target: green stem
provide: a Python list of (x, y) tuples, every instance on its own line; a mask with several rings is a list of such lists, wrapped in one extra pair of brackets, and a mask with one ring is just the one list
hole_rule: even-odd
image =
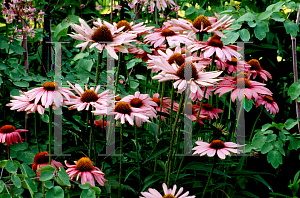
[(136, 143), (135, 141), (136, 145), (137, 159), (138, 170), (139, 180), (139, 187), (140, 189), (141, 181), (140, 166), (139, 161), (139, 152), (138, 141), (137, 130), (137, 126), (135, 123), (135, 139)]
[(232, 91), (230, 91), (229, 98), (230, 103), (229, 104), (229, 109), (228, 116), (228, 120), (230, 120), (231, 108), (231, 104), (232, 102), (231, 97)]
[(39, 112), (35, 111), (34, 118), (34, 129), (36, 141), (38, 150), (38, 152), (40, 152), (38, 140), (37, 133), (37, 119), (38, 113)]
[(225, 111), (226, 103), (226, 97), (224, 100), (222, 111), (223, 109), (223, 112), (220, 119), (220, 123), (222, 123), (223, 116)]
[(211, 171), (207, 182), (205, 187), (201, 198), (203, 198), (205, 195), (206, 191), (211, 179), (212, 175), (213, 172), (215, 167), (216, 163), (217, 154), (215, 154), (213, 161), (213, 163)]
[(194, 128), (196, 126), (199, 120), (199, 118), (203, 104), (203, 99), (204, 101), (207, 90), (208, 87), (205, 87), (204, 93), (200, 104), (199, 111), (198, 111), (196, 120), (194, 124)]
[(51, 141), (52, 127), (53, 111), (53, 107), (54, 106), (50, 105), (49, 110), (49, 138), (48, 136), (49, 140), (49, 165), (51, 165)]
[(183, 156), (180, 163), (179, 168), (178, 167), (176, 178), (174, 183), (176, 183), (179, 176), (179, 174), (181, 169), (182, 163), (183, 165), (184, 157), (186, 156)]
[(102, 52), (100, 53), (98, 53), (98, 58), (96, 68), (95, 85), (96, 84), (97, 86), (99, 82), (100, 68), (102, 61)]
[(42, 183), (42, 188), (43, 198), (45, 198), (46, 192), (45, 194), (45, 189), (44, 180)]
[(263, 111), (263, 108), (261, 108), (261, 110), (257, 118), (256, 119), (255, 123), (254, 124), (250, 135), (249, 142), (251, 141), (253, 135), (254, 129), (255, 131), (255, 126), (256, 126), (258, 119), (259, 121), (260, 116)]
[[(89, 142), (88, 155), (91, 160), (91, 156), (92, 142), (92, 129), (90, 129), (89, 140)], [(90, 121), (90, 126), (95, 123), (91, 123), (90, 119), (89, 118), (91, 113), (88, 109), (87, 114), (87, 130), (88, 128), (89, 123)], [(88, 133), (88, 130), (87, 131)]]
[(173, 119), (173, 113), (174, 99), (174, 85), (173, 87), (174, 79), (171, 83), (172, 88), (171, 91), (171, 102), (170, 117), (169, 121), (170, 123), (170, 134), (172, 134), (172, 129), (173, 121), (172, 123)]
[(121, 185), (122, 167), (122, 160), (123, 144), (123, 126), (124, 128), (123, 124), (121, 124), (120, 131), (120, 159), (119, 174), (119, 181), (118, 194), (118, 198), (121, 198), (121, 194), (122, 190)]
[(214, 71), (213, 68), (214, 70), (215, 62), (215, 52), (212, 56), (211, 64), (210, 71)]
[(117, 69), (116, 79), (115, 84), (116, 82), (115, 89), (115, 95), (117, 95), (119, 79), (120, 65), (121, 59), (120, 61), (121, 52), (119, 52), (119, 56), (117, 57), (119, 57)]

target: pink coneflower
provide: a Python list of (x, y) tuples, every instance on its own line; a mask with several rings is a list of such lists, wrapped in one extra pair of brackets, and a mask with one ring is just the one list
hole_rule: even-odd
[(29, 130), (23, 129), (15, 129), (15, 127), (11, 125), (5, 125), (0, 128), (0, 143), (4, 143), (6, 142), (8, 147), (9, 146), (13, 144), (11, 143), (16, 143), (20, 142), (21, 143), (23, 142), (21, 137), (19, 133), (22, 132), (26, 132)]
[(253, 74), (253, 79), (255, 79), (257, 75), (258, 73), (260, 77), (265, 81), (266, 81), (269, 79), (267, 78), (272, 79), (272, 77), (270, 73), (262, 68), (259, 61), (256, 59), (252, 59), (247, 62), (251, 67), (248, 71), (248, 75), (252, 76), (251, 75)]
[(182, 35), (171, 30), (167, 27), (166, 27), (162, 29), (156, 29), (155, 32), (144, 37), (144, 41), (147, 45), (149, 42), (152, 46), (153, 44), (155, 49), (156, 48), (160, 46), (166, 40), (169, 46), (172, 47), (175, 45), (176, 46), (180, 46), (180, 43), (189, 44), (193, 43), (192, 42), (186, 35)]
[(176, 194), (175, 193), (177, 189), (177, 186), (175, 185), (174, 184), (173, 189), (168, 189), (166, 184), (164, 182), (162, 186), (163, 187), (164, 195), (162, 195), (155, 189), (149, 188), (148, 191), (150, 192), (142, 192), (140, 193), (144, 196), (139, 198), (194, 198), (197, 196), (188, 196), (189, 192), (190, 191), (188, 191), (181, 195), (182, 191), (183, 193), (183, 188), (182, 186)]
[(114, 26), (118, 27), (116, 28), (118, 29), (122, 28), (124, 26), (126, 27), (121, 31), (126, 32), (138, 33), (139, 35), (143, 35), (143, 34), (148, 32), (154, 28), (153, 26), (151, 27), (146, 27), (146, 25), (142, 25), (145, 23), (143, 22), (142, 22), (138, 24), (134, 25), (134, 24), (133, 20), (130, 24), (129, 22), (125, 20), (122, 20), (117, 23), (114, 23)]
[(216, 57), (216, 59), (215, 61), (218, 69), (221, 70), (225, 71), (227, 67), (227, 73), (229, 74), (233, 72), (233, 73), (237, 73), (237, 71), (240, 71), (247, 72), (249, 68), (250, 69), (251, 66), (244, 61), (241, 61), (233, 57), (231, 57), (231, 61), (227, 60), (225, 61), (227, 62), (223, 62)]
[(213, 140), (210, 144), (205, 142), (200, 141), (196, 141), (196, 144), (199, 145), (191, 149), (196, 151), (192, 155), (199, 154), (202, 156), (206, 154), (209, 157), (213, 157), (217, 152), (218, 157), (221, 159), (225, 159), (226, 155), (230, 156), (230, 152), (233, 153), (239, 154), (241, 150), (237, 149), (237, 147), (241, 147), (246, 145), (239, 145), (235, 143), (231, 142), (225, 142), (225, 143), (221, 140)]
[(215, 71), (211, 72), (204, 72), (200, 71), (202, 70), (204, 66), (201, 69), (200, 65), (197, 69), (197, 64), (192, 63), (188, 60), (180, 66), (176, 64), (174, 64), (170, 65), (166, 60), (161, 57), (159, 58), (161, 59), (154, 59), (153, 62), (154, 63), (163, 71), (159, 73), (159, 74), (153, 77), (153, 79), (158, 79), (160, 83), (161, 82), (170, 80), (174, 80), (177, 81), (173, 84), (175, 89), (176, 88), (178, 87), (178, 92), (181, 93), (186, 89), (188, 83), (185, 79), (185, 71), (189, 71), (190, 69), (191, 77), (191, 81), (190, 88), (192, 93), (201, 92), (199, 85), (205, 86), (209, 86), (218, 81), (220, 80), (218, 79), (213, 79), (215, 78), (221, 74), (222, 72)]
[(69, 106), (69, 110), (76, 109), (79, 111), (85, 110), (89, 110), (90, 106), (94, 106), (94, 103), (96, 103), (100, 105), (106, 105), (108, 91), (105, 91), (99, 94), (98, 93), (99, 89), (100, 91), (100, 85), (97, 86), (95, 90), (92, 86), (89, 90), (86, 84), (85, 87), (85, 91), (82, 89), (80, 85), (76, 84), (75, 83), (75, 87), (68, 81), (67, 80), (68, 83), (73, 89), (80, 97), (77, 96), (73, 97), (76, 99), (70, 99), (69, 103), (67, 100), (65, 103), (67, 105), (74, 105), (70, 107)]
[(38, 104), (35, 104), (33, 99), (31, 102), (28, 97), (28, 96), (25, 95), (20, 91), (23, 95), (19, 96), (11, 96), (11, 97), (16, 100), (10, 100), (11, 103), (6, 104), (6, 106), (11, 106), (10, 110), (16, 110), (16, 108), (18, 112), (21, 111), (27, 111), (27, 114), (37, 111), (38, 111), (39, 114), (43, 115), (45, 110), (39, 101)]
[(104, 121), (101, 119), (97, 120), (94, 120), (94, 125), (96, 126), (100, 126), (102, 128), (106, 129), (107, 123), (107, 121)]
[(269, 113), (274, 115), (279, 112), (279, 108), (276, 102), (274, 102), (274, 100), (271, 96), (267, 95), (259, 95), (258, 98), (255, 103), (257, 108), (260, 105), (264, 105), (267, 111), (271, 112)]
[(125, 28), (124, 26), (118, 29), (114, 26), (104, 21), (103, 22), (98, 18), (97, 22), (93, 22), (96, 27), (91, 28), (87, 25), (85, 21), (81, 19), (79, 19), (81, 26), (75, 24), (71, 24), (72, 27), (78, 34), (73, 33), (68, 35), (75, 39), (85, 41), (82, 43), (77, 45), (76, 47), (82, 47), (82, 53), (90, 43), (94, 43), (89, 47), (91, 48), (95, 47), (101, 52), (105, 48), (110, 56), (115, 59), (119, 59), (114, 49), (116, 49), (123, 53), (128, 53), (128, 51), (122, 44), (131, 42), (136, 36), (136, 34), (126, 33), (120, 33)]
[[(220, 84), (225, 86), (218, 87), (216, 91), (215, 90), (215, 94), (220, 93), (219, 97), (220, 96), (228, 92), (233, 90), (231, 97), (232, 101), (234, 102), (237, 97), (240, 101), (243, 100), (245, 94), (246, 99), (250, 100), (252, 99), (256, 99), (258, 98), (258, 94), (261, 94), (272, 95), (272, 92), (268, 89), (264, 87), (265, 84), (254, 81), (252, 81), (248, 79), (249, 77), (245, 74), (246, 79), (242, 77), (242, 78), (238, 77), (241, 73), (234, 77), (226, 76), (223, 81), (220, 82)], [(246, 88), (241, 88), (244, 87)]]
[[(131, 105), (132, 107), (137, 108), (142, 110), (146, 113), (149, 118), (156, 118), (156, 111), (153, 107), (157, 107), (157, 103), (153, 101), (153, 99), (147, 94), (140, 94), (139, 90), (138, 92), (137, 90), (134, 95), (129, 95), (124, 97), (121, 101), (125, 102)], [(142, 119), (141, 120), (138, 116), (137, 118), (136, 116), (135, 121), (138, 127), (140, 128)]]
[[(185, 117), (186, 117), (193, 121), (194, 122), (196, 121), (198, 112), (200, 107), (201, 106), (195, 105), (191, 104), (193, 103), (187, 102), (187, 105), (184, 113)], [(207, 114), (201, 113), (201, 111), (199, 116), (198, 123), (201, 127), (202, 126), (205, 124), (201, 121), (203, 120), (207, 120), (209, 115)], [(177, 108), (178, 110), (178, 105)]]
[(207, 42), (199, 41), (197, 41), (193, 44), (189, 46), (191, 52), (201, 49), (204, 51), (204, 58), (208, 58), (212, 56), (215, 53), (221, 61), (225, 62), (227, 57), (227, 60), (231, 61), (231, 57), (239, 58), (243, 56), (236, 51), (241, 49), (240, 48), (236, 46), (232, 45), (223, 45), (223, 42), (221, 41), (219, 36), (215, 35), (214, 36), (210, 38)]
[[(170, 113), (169, 112), (167, 108), (171, 108), (171, 99), (167, 97), (164, 97), (163, 100), (162, 107), (162, 112), (166, 113)], [(156, 109), (156, 111), (160, 111), (160, 106), (162, 99), (160, 98), (159, 97), (159, 93), (155, 93), (152, 98), (153, 101), (157, 104)], [(173, 105), (173, 109), (174, 111), (178, 111), (178, 108), (176, 108), (176, 104), (178, 107), (178, 105), (174, 100)], [(165, 117), (163, 116), (161, 116), (161, 118), (164, 122)]]
[[(49, 165), (49, 156), (46, 156), (50, 154), (46, 151), (42, 152), (41, 152), (35, 155), (34, 159), (34, 163), (32, 165), (32, 169), (37, 175), (39, 178), (41, 171), (37, 171), (38, 169), (47, 165)], [(51, 165), (57, 169), (59, 169), (59, 167), (64, 167), (63, 164), (52, 159), (51, 160)]]
[[(201, 113), (206, 114), (208, 114), (210, 119), (216, 118), (217, 119), (219, 118), (218, 113), (222, 113), (223, 111), (224, 110), (214, 108), (212, 105), (204, 103), (202, 106)], [(200, 102), (198, 102), (199, 106), (197, 106), (197, 107), (199, 111), (200, 106)]]
[(233, 17), (231, 15), (228, 19), (224, 20), (227, 16), (227, 14), (218, 21), (214, 23), (211, 23), (207, 17), (203, 15), (200, 15), (192, 22), (188, 20), (182, 19), (170, 19), (172, 20), (168, 22), (175, 27), (170, 27), (170, 30), (177, 31), (190, 31), (189, 35), (188, 33), (188, 37), (189, 37), (199, 32), (204, 32), (213, 33), (221, 37), (226, 38), (219, 30), (224, 30), (231, 26), (234, 19), (230, 19)]
[(81, 175), (81, 184), (83, 184), (86, 182), (85, 181), (90, 183), (92, 185), (90, 186), (95, 186), (95, 184), (94, 177), (98, 183), (102, 186), (104, 186), (104, 182), (107, 181), (104, 177), (105, 174), (98, 168), (94, 166), (92, 161), (87, 157), (83, 157), (78, 160), (79, 161), (74, 161), (75, 165), (69, 165), (67, 162), (67, 160), (65, 160), (65, 163), (68, 168), (66, 171), (71, 179), (73, 179), (76, 174), (77, 176), (76, 180), (77, 182), (79, 178)]
[(33, 89), (24, 93), (28, 98), (30, 102), (31, 101), (34, 100), (34, 104), (36, 105), (41, 101), (42, 106), (46, 107), (44, 108), (49, 108), (50, 105), (55, 104), (55, 106), (60, 107), (62, 104), (63, 100), (63, 96), (70, 100), (70, 96), (74, 97), (74, 95), (70, 90), (72, 89), (65, 87), (58, 87), (58, 85), (54, 82), (45, 82), (42, 87)]

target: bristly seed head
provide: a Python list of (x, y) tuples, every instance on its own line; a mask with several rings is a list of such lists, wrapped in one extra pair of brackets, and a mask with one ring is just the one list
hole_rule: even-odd
[(168, 195), (164, 195), (163, 198), (175, 198), (175, 196), (171, 194), (166, 194)]
[(245, 86), (245, 88), (251, 88), (251, 84), (249, 80), (245, 78), (238, 78), (237, 81), (237, 88), (241, 88), (241, 87)]
[(82, 102), (96, 102), (98, 99), (98, 95), (95, 93), (96, 92), (90, 89), (89, 89), (87, 90), (82, 94), (80, 99), (81, 99)]
[(224, 142), (221, 140), (213, 140), (210, 144), (210, 148), (219, 149), (221, 149), (225, 147)]
[(238, 65), (237, 64), (237, 59), (233, 57), (231, 57), (231, 61), (227, 60), (227, 64), (234, 66)]
[(158, 107), (160, 106), (160, 99), (153, 97), (153, 99), (152, 97), (153, 101), (157, 103)]
[(129, 22), (125, 20), (122, 20), (117, 23), (117, 27), (118, 29), (124, 26), (126, 27), (121, 31), (126, 32), (128, 30), (132, 30), (132, 28)]
[(168, 61), (169, 64), (173, 64), (175, 61), (177, 65), (182, 65), (185, 61), (185, 59), (182, 54), (178, 53), (174, 53), (173, 56), (172, 54), (168, 60)]
[(134, 98), (130, 101), (130, 105), (133, 107), (134, 107), (138, 108), (142, 106), (143, 104), (142, 100), (138, 98)]
[(49, 161), (49, 156), (46, 155), (50, 154), (46, 151), (42, 152), (41, 152), (35, 155), (34, 160), (34, 161), (37, 165), (39, 164), (48, 163)]
[(117, 112), (125, 114), (130, 114), (131, 112), (131, 105), (123, 101), (118, 102), (115, 106), (115, 112)]
[(58, 84), (57, 84), (54, 82), (46, 82), (43, 84), (43, 88), (48, 91), (54, 91), (57, 87), (58, 89)]
[(199, 79), (198, 78), (198, 72), (195, 66), (192, 62), (186, 62), (182, 64), (177, 70), (177, 71), (176, 75), (182, 79), (185, 79), (185, 75), (184, 74), (188, 72), (189, 74), (191, 71), (191, 66), (192, 68), (192, 78), (195, 80)]
[(0, 133), (10, 133), (15, 131), (15, 127), (11, 125), (5, 125), (0, 128)]
[(250, 70), (254, 70), (258, 71), (262, 69), (262, 68), (258, 60), (256, 59), (252, 59), (247, 62), (251, 67)]
[(264, 100), (268, 102), (269, 103), (273, 103), (274, 99), (270, 96), (269, 95), (265, 95), (264, 98)]
[(103, 41), (107, 42), (111, 42), (113, 41), (113, 37), (111, 32), (109, 28), (105, 25), (101, 25), (103, 26), (99, 27), (96, 29), (91, 37), (91, 39), (95, 41), (95, 42), (99, 42)]
[(215, 39), (211, 38), (208, 42), (209, 47), (210, 46), (222, 48), (223, 46), (223, 42), (221, 40), (217, 39)]
[(120, 96), (116, 96), (115, 99), (115, 101), (120, 101), (122, 98)]
[(83, 157), (79, 159), (76, 164), (76, 169), (81, 171), (82, 172), (89, 171), (93, 169), (93, 162), (87, 157)]
[(203, 104), (203, 109), (207, 111), (212, 111), (214, 109), (212, 105), (208, 104)]
[(194, 23), (192, 23), (195, 28), (199, 30), (201, 30), (201, 25), (203, 26), (203, 30), (204, 29), (209, 26), (211, 26), (211, 23), (206, 16), (202, 15), (201, 15), (197, 17), (196, 17), (193, 22)]
[(161, 35), (166, 37), (169, 36), (174, 36), (175, 34), (176, 33), (168, 28), (167, 28), (165, 29), (161, 32)]

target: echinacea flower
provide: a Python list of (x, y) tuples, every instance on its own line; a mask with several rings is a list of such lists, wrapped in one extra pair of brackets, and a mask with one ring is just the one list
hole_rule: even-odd
[(241, 147), (246, 145), (241, 145), (231, 142), (224, 142), (221, 140), (213, 140), (210, 144), (205, 142), (200, 141), (196, 141), (196, 144), (199, 145), (191, 149), (196, 151), (192, 155), (199, 154), (202, 156), (206, 154), (209, 157), (213, 157), (217, 152), (218, 157), (221, 159), (225, 159), (226, 155), (230, 156), (230, 152), (233, 153), (239, 154), (240, 152), (240, 150), (236, 148)]
[(271, 113), (269, 114), (273, 114), (274, 115), (279, 112), (279, 108), (277, 104), (271, 96), (267, 95), (259, 95), (258, 98), (255, 103), (257, 108), (260, 105), (264, 105), (265, 109)]
[(244, 61), (241, 61), (233, 57), (231, 57), (231, 61), (227, 60), (224, 62), (218, 59), (217, 55), (215, 61), (218, 69), (221, 70), (225, 71), (226, 67), (227, 69), (227, 73), (229, 74), (233, 72), (233, 73), (237, 73), (239, 71), (247, 72), (250, 68), (251, 66)]
[(4, 143), (6, 142), (8, 147), (9, 146), (13, 144), (11, 143), (16, 143), (20, 142), (21, 143), (23, 142), (21, 137), (19, 133), (22, 132), (26, 132), (29, 130), (23, 129), (15, 129), (15, 127), (11, 125), (5, 125), (0, 128), (0, 143)]
[(103, 22), (98, 18), (97, 22), (93, 22), (96, 27), (90, 28), (84, 20), (80, 18), (79, 21), (81, 24), (81, 26), (75, 24), (71, 24), (72, 27), (78, 34), (73, 33), (68, 35), (75, 39), (85, 41), (82, 43), (77, 45), (76, 47), (82, 47), (82, 53), (90, 43), (94, 43), (89, 47), (91, 48), (96, 47), (99, 51), (101, 53), (105, 47), (109, 55), (115, 59), (119, 59), (114, 49), (116, 49), (123, 53), (128, 53), (128, 51), (122, 44), (131, 42), (133, 38), (135, 38), (137, 34), (125, 33), (120, 32), (125, 28), (124, 26), (118, 29), (114, 26), (104, 21)]
[[(196, 105), (194, 105), (190, 102), (187, 102), (184, 114), (185, 116), (186, 117), (193, 121), (194, 122), (196, 121), (198, 113), (200, 106)], [(198, 123), (201, 127), (202, 126), (205, 124), (201, 121), (203, 120), (207, 120), (209, 117), (209, 115), (207, 114), (201, 113), (201, 111), (199, 117), (197, 125)], [(177, 108), (178, 110), (178, 107)]]
[[(41, 152), (35, 155), (34, 159), (34, 163), (32, 165), (32, 169), (37, 175), (39, 178), (41, 171), (37, 171), (38, 169), (47, 165), (49, 165), (49, 153), (46, 151), (42, 152)], [(64, 167), (63, 164), (52, 159), (51, 160), (51, 165), (57, 169), (59, 169), (59, 167)]]
[(135, 25), (133, 21), (129, 23), (129, 22), (125, 20), (122, 20), (117, 23), (116, 25), (116, 23), (112, 24), (118, 28), (116, 29), (119, 29), (123, 27), (124, 26), (126, 27), (121, 31), (126, 32), (128, 31), (134, 33), (139, 33), (139, 35), (143, 35), (141, 34), (146, 33), (154, 28), (153, 26), (151, 27), (146, 27), (146, 25), (142, 25), (145, 23), (143, 22), (139, 23)]
[(83, 184), (86, 182), (85, 181), (90, 183), (92, 185), (90, 186), (95, 186), (95, 184), (94, 177), (98, 183), (102, 186), (104, 186), (104, 182), (107, 181), (104, 177), (105, 174), (97, 167), (94, 166), (92, 161), (87, 157), (83, 157), (78, 160), (79, 161), (74, 161), (75, 165), (69, 165), (67, 162), (67, 160), (65, 160), (65, 163), (68, 168), (66, 171), (71, 179), (73, 179), (75, 175), (77, 175), (76, 180), (77, 182), (79, 178), (81, 175), (81, 184)]
[(251, 67), (248, 71), (248, 75), (250, 75), (250, 77), (253, 73), (253, 79), (255, 79), (257, 75), (257, 74), (265, 81), (269, 80), (267, 79), (272, 79), (272, 77), (270, 73), (262, 68), (259, 61), (256, 59), (252, 59), (247, 62), (247, 65), (248, 63)]
[(155, 189), (149, 188), (148, 191), (150, 192), (142, 192), (140, 193), (144, 196), (139, 198), (194, 198), (197, 196), (188, 196), (189, 192), (190, 191), (188, 191), (181, 195), (182, 191), (183, 193), (183, 188), (182, 186), (176, 194), (175, 193), (177, 189), (177, 186), (175, 185), (174, 184), (173, 189), (168, 189), (166, 184), (164, 182), (162, 186), (163, 187), (164, 195), (162, 195)]
[(36, 88), (33, 89), (24, 93), (28, 98), (29, 102), (30, 101), (34, 100), (34, 104), (36, 105), (41, 101), (42, 107), (43, 105), (46, 109), (47, 108), (54, 103), (56, 107), (60, 107), (62, 104), (63, 100), (63, 96), (70, 100), (70, 95), (71, 97), (76, 96), (70, 91), (71, 89), (67, 87), (58, 87), (58, 85), (54, 82), (45, 82), (42, 87)]
[(98, 92), (100, 89), (100, 85), (97, 86), (95, 90), (94, 87), (88, 88), (86, 84), (85, 87), (85, 92), (79, 84), (75, 84), (75, 86), (74, 86), (68, 81), (67, 80), (68, 83), (73, 89), (80, 97), (76, 96), (72, 97), (75, 99), (70, 99), (69, 103), (67, 100), (65, 103), (67, 105), (71, 105), (73, 106), (69, 107), (69, 110), (76, 109), (79, 111), (85, 110), (89, 110), (90, 106), (94, 106), (94, 103), (96, 103), (100, 105), (106, 105), (107, 101), (107, 98), (108, 90), (98, 94)]
[[(214, 108), (212, 105), (204, 103), (202, 106), (201, 113), (206, 114), (208, 114), (210, 119), (216, 118), (217, 119), (219, 118), (218, 113), (222, 113), (223, 111), (224, 110)], [(200, 106), (200, 102), (198, 102), (199, 106), (198, 109), (199, 111)]]
[[(169, 113), (168, 109), (167, 108), (171, 109), (171, 99), (167, 97), (163, 97), (163, 99), (159, 98), (159, 93), (155, 93), (152, 98), (153, 101), (157, 104), (156, 109), (156, 111), (160, 111), (160, 105), (162, 101), (162, 107), (161, 111), (165, 113)], [(178, 111), (178, 108), (175, 107), (179, 105), (174, 101), (173, 104), (173, 111)], [(163, 116), (161, 116), (162, 121), (164, 121), (165, 117)]]

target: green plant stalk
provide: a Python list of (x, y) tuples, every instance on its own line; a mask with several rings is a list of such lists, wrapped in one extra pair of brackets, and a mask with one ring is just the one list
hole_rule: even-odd
[[(162, 85), (162, 91), (160, 95), (161, 97), (160, 107), (160, 111), (162, 111), (163, 97), (164, 97), (165, 87), (166, 82), (163, 82)], [(161, 119), (161, 114), (159, 117), (158, 131), (157, 138), (156, 142), (158, 142), (160, 134), (160, 128), (162, 120)], [(157, 171), (156, 170), (158, 156), (156, 156), (155, 159), (154, 166), (154, 170), (153, 172)]]
[(223, 104), (223, 109), (222, 107), (223, 112), (220, 119), (220, 123), (222, 123), (223, 116), (225, 111), (226, 103), (226, 97)]
[[(93, 142), (94, 160), (95, 165), (97, 165), (97, 157), (96, 144), (96, 140), (95, 142), (96, 138), (95, 130), (94, 119), (95, 119), (93, 114), (92, 113), (91, 111), (91, 122), (90, 120), (91, 126), (92, 142)], [(103, 124), (104, 126), (104, 121)]]
[(119, 179), (118, 194), (118, 198), (121, 198), (122, 189), (121, 186), (122, 168), (122, 160), (123, 144), (123, 126), (124, 128), (123, 124), (121, 124), (120, 131), (120, 159), (119, 174)]
[(46, 192), (45, 194), (45, 189), (44, 180), (42, 183), (42, 188), (43, 198), (45, 198)]
[(205, 87), (204, 93), (200, 104), (199, 111), (198, 111), (196, 120), (194, 124), (193, 129), (194, 129), (197, 124), (199, 120), (200, 113), (203, 105), (203, 101), (205, 98), (205, 97), (207, 90), (208, 87)]
[(38, 114), (36, 110), (34, 116), (34, 128), (35, 136), (37, 144), (38, 152), (40, 152), (39, 143), (38, 144), (37, 130), (37, 118)]
[(99, 82), (100, 68), (102, 61), (102, 52), (100, 53), (98, 53), (98, 58), (96, 68), (95, 85), (96, 84), (97, 86)]
[(209, 177), (205, 187), (201, 198), (204, 198), (207, 188), (209, 184), (214, 170), (216, 163), (217, 154), (215, 154), (213, 161), (212, 169), (211, 169)]
[(90, 128), (89, 141), (88, 155), (91, 160), (91, 156), (92, 142), (92, 124), (93, 124), (89, 119), (90, 116), (91, 118), (91, 113), (88, 109), (87, 114), (87, 119), (88, 117), (87, 122), (87, 126), (90, 125), (91, 129)]
[(229, 100), (230, 101), (229, 106), (228, 119), (229, 120), (230, 120), (231, 108), (231, 104), (232, 102), (231, 97), (232, 91), (230, 91)]
[(177, 171), (177, 175), (176, 176), (174, 184), (175, 183), (176, 183), (179, 176), (180, 171), (184, 160), (185, 156), (183, 156), (180, 163), (179, 167)]
[(216, 53), (215, 52), (212, 56), (211, 64), (210, 71), (215, 71), (213, 70), (215, 65), (216, 65), (215, 62), (215, 57)]
[(174, 127), (172, 131), (173, 132), (172, 135), (172, 139), (171, 139), (169, 152), (167, 166), (167, 170), (166, 170), (167, 172), (165, 178), (165, 182), (167, 182), (167, 186), (169, 183), (167, 181), (169, 181), (170, 175), (168, 174), (169, 170), (171, 167), (171, 161), (173, 149), (173, 146), (175, 138), (176, 130), (179, 118), (179, 116), (181, 113), (183, 104), (184, 94), (182, 93), (181, 95), (178, 111), (176, 115)]
[[(172, 134), (172, 129), (173, 121), (172, 123), (173, 119), (173, 113), (174, 99), (174, 87), (173, 85), (174, 81), (175, 80), (171, 81), (171, 87), (172, 85), (171, 94), (171, 102), (170, 117), (169, 121), (170, 123), (170, 134)], [(163, 99), (160, 100), (163, 102)], [(161, 105), (162, 107), (162, 104)]]
[(48, 137), (49, 139), (49, 165), (51, 165), (51, 141), (52, 127), (53, 111), (53, 105), (50, 105), (49, 110), (49, 135), (48, 133), (49, 137)]
[[(236, 129), (237, 129), (240, 118), (241, 113), (244, 107), (244, 97), (242, 102), (241, 100), (241, 105), (239, 110), (238, 117), (236, 121), (235, 133), (236, 133)], [(229, 135), (227, 141), (230, 141), (232, 134), (232, 130), (230, 130)]]
[(263, 108), (261, 108), (261, 110), (257, 118), (256, 119), (254, 124), (250, 135), (249, 142), (251, 141), (253, 134), (254, 131), (258, 120), (259, 120), (260, 117), (262, 112), (263, 112)]
[(115, 87), (115, 95), (117, 95), (119, 79), (120, 66), (121, 60), (120, 61), (121, 53), (122, 52), (119, 52), (119, 56), (117, 57), (119, 57), (118, 61), (117, 70), (116, 79), (115, 84), (116, 82)]
[(135, 123), (135, 139), (136, 143), (135, 141), (136, 145), (137, 159), (138, 172), (139, 178), (139, 189), (141, 186), (140, 187), (141, 184), (141, 175), (140, 171), (139, 156), (139, 152), (138, 141), (137, 130), (137, 126)]

